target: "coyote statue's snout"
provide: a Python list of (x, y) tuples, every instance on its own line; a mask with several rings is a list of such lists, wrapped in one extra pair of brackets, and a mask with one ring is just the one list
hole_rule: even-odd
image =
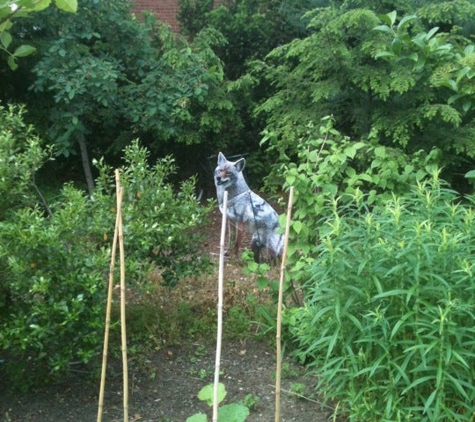
[[(214, 176), (220, 212), (227, 212), (227, 218), (237, 225), (237, 236), (234, 251), (237, 255), (242, 239), (243, 229), (252, 234), (252, 242), (251, 246), (254, 253), (254, 261), (259, 262), (261, 249), (266, 248), (272, 258), (276, 258), (282, 254), (283, 242), (283, 236), (277, 233), (280, 227), (277, 213), (262, 197), (251, 191), (244, 178), (242, 171), (245, 166), (245, 159), (241, 158), (235, 162), (228, 161), (220, 151)], [(224, 190), (228, 192), (227, 210), (223, 209)]]

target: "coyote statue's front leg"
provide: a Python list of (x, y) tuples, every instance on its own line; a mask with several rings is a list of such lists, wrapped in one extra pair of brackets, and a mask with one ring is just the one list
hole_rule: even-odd
[[(241, 158), (235, 162), (228, 161), (220, 151), (214, 176), (219, 206), (222, 213), (226, 211), (228, 219), (238, 226), (237, 237), (234, 251), (237, 255), (242, 239), (243, 229), (252, 234), (252, 249), (254, 253), (254, 261), (259, 262), (261, 249), (265, 247), (274, 259), (282, 254), (283, 242), (283, 236), (277, 233), (280, 227), (277, 213), (263, 198), (251, 191), (244, 178), (242, 171), (245, 166), (245, 159)], [(227, 210), (223, 209), (224, 190), (228, 192)]]

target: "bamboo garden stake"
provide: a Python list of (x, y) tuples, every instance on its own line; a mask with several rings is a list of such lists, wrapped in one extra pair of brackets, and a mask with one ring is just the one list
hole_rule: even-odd
[(222, 221), (220, 245), (219, 273), (218, 278), (218, 305), (217, 314), (218, 312), (217, 339), (215, 368), (214, 385), (213, 412), (212, 421), (214, 422), (218, 422), (218, 402), (219, 382), (220, 364), (221, 352), (222, 330), (223, 295), (223, 285), (224, 263), (225, 235), (226, 231), (227, 205), (228, 193), (225, 189), (222, 206), (224, 211), (222, 214)]
[(277, 328), (276, 341), (277, 345), (276, 360), (276, 385), (275, 389), (276, 399), (275, 422), (280, 422), (280, 405), (281, 383), (281, 365), (282, 361), (281, 340), (281, 324), (282, 316), (283, 296), (283, 292), (285, 273), (285, 269), (287, 250), (291, 216), (294, 189), (293, 185), (290, 189), (288, 202), (286, 224), (284, 239), (284, 245), (281, 264), (279, 288), (277, 322)]
[[(102, 422), (102, 417), (105, 385), (107, 361), (108, 347), (109, 338), (110, 320), (114, 273), (118, 234), (118, 215), (117, 213), (111, 253), (111, 259), (110, 266), (107, 301), (105, 327), (102, 368), (99, 400), (97, 422)], [(117, 209), (121, 204), (122, 198), (119, 194), (117, 197)]]
[[(118, 228), (120, 263), (120, 284), (121, 298), (120, 303), (121, 325), (122, 360), (123, 366), (123, 396), (124, 418), (124, 422), (129, 422), (128, 413), (128, 374), (127, 351), (126, 324), (126, 310), (125, 306), (126, 304), (125, 299), (126, 295), (125, 286), (125, 258), (123, 238), (123, 229), (121, 208), (117, 208), (117, 212), (119, 216), (118, 221), (119, 221)], [(124, 188), (120, 187), (119, 172), (120, 171), (116, 170), (116, 183), (119, 190), (117, 194), (123, 197)]]
[(123, 369), (123, 384), (124, 422), (128, 422), (128, 379), (127, 356), (127, 350), (125, 316), (125, 264), (123, 238), (122, 213), (121, 213), (124, 190), (120, 185), (119, 171), (115, 170), (117, 203), (116, 220), (111, 254), (106, 313), (102, 368), (99, 398), (97, 422), (101, 422), (102, 420), (107, 361), (109, 337), (111, 306), (112, 300), (113, 284), (117, 244), (119, 244), (120, 262), (121, 311), (121, 327), (122, 347)]
[[(105, 324), (105, 328), (103, 352), (103, 356), (99, 400), (97, 422), (101, 422), (102, 420), (106, 374), (108, 349), (110, 324), (110, 320), (112, 297), (116, 254), (118, 238), (119, 218), (122, 216), (117, 212), (111, 253), (111, 257), (109, 275), (107, 302)], [(123, 190), (117, 189), (116, 209), (121, 209)]]

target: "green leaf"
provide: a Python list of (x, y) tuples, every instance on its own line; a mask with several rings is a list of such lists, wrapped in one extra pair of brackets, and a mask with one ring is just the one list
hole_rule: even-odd
[(268, 287), (269, 285), (269, 280), (265, 277), (261, 277), (263, 276), (259, 277), (258, 277), (256, 282), (258, 289), (263, 290), (263, 289)]
[(401, 43), (402, 45), (400, 38), (394, 38), (392, 44), (391, 43), (391, 48), (394, 54), (399, 55), (401, 50)]
[(378, 15), (379, 19), (384, 23), (389, 26), (392, 26), (395, 22), (397, 16), (397, 12), (396, 11), (392, 11), (391, 13)]
[(431, 407), (432, 403), (434, 400), (437, 394), (438, 390), (436, 388), (430, 395), (426, 401), (424, 407), (424, 413), (427, 413)]
[(373, 178), (372, 175), (364, 173), (358, 176), (360, 180), (362, 180), (371, 183), (373, 182)]
[(454, 377), (448, 373), (446, 375), (449, 382), (457, 389), (461, 396), (463, 396), (465, 400), (469, 400), (469, 397), (466, 390), (464, 389), (462, 384), (465, 384), (466, 387), (469, 391), (472, 390), (472, 386), (455, 377)]
[(51, 4), (51, 0), (41, 0), (39, 1), (38, 1), (32, 9), (32, 10), (36, 11), (40, 11), (46, 9)]
[(376, 53), (374, 57), (377, 58), (382, 58), (386, 57), (393, 58), (397, 56), (394, 53), (386, 51), (384, 51)]
[(286, 177), (286, 181), (289, 186), (292, 186), (294, 183), (296, 179), (296, 176), (293, 174), (287, 174)]
[(441, 85), (445, 86), (451, 89), (456, 92), (458, 92), (458, 88), (457, 84), (454, 80), (450, 79), (445, 81), (444, 81)]
[(19, 7), (24, 8), (30, 9), (34, 8), (35, 4), (34, 0), (20, 0), (16, 2)]
[(36, 52), (36, 48), (30, 45), (25, 45), (27, 44), (19, 46), (14, 52), (13, 55), (15, 57), (24, 57), (30, 55), (35, 52)]
[(218, 422), (244, 422), (249, 415), (249, 409), (245, 406), (241, 404), (233, 403), (221, 407), (218, 411)]
[[(214, 384), (210, 384), (206, 386), (202, 388), (202, 389), (198, 394), (198, 398), (201, 400), (206, 402), (209, 406), (213, 406), (214, 392)], [(218, 404), (222, 402), (222, 401), (225, 397), (227, 393), (224, 384), (220, 383), (218, 385)]]
[(435, 27), (431, 29), (427, 34), (427, 39), (428, 39), (432, 38), (439, 29), (439, 27)]
[(377, 157), (385, 157), (386, 155), (386, 148), (383, 146), (378, 146), (380, 147), (376, 147), (374, 151), (374, 155)]
[(3, 46), (4, 46), (6, 50), (10, 44), (12, 40), (12, 37), (10, 33), (6, 31), (5, 31), (0, 34), (0, 41)]
[(401, 392), (401, 396), (405, 394), (412, 389), (419, 385), (424, 383), (428, 385), (431, 385), (435, 378), (433, 375), (429, 375), (422, 377), (418, 378), (414, 381)]
[(295, 221), (292, 223), (292, 227), (298, 235), (301, 232), (303, 225), (301, 221)]
[(374, 302), (378, 300), (378, 299), (382, 299), (386, 297), (399, 296), (406, 296), (407, 294), (407, 290), (401, 289), (394, 289), (396, 290), (391, 290), (377, 294), (370, 299)]
[(469, 55), (473, 54), (474, 50), (475, 50), (475, 46), (472, 44), (469, 45), (465, 48), (464, 53), (465, 56), (469, 56)]
[(353, 159), (359, 149), (365, 146), (365, 144), (361, 142), (359, 142), (351, 145), (345, 149), (345, 154), (349, 157)]
[(16, 63), (15, 58), (14, 56), (9, 56), (7, 60), (7, 62), (11, 70), (16, 70), (18, 68), (18, 64)]
[(397, 16), (397, 11), (393, 11), (387, 14), (388, 19), (389, 18), (391, 27), (395, 23)]
[(323, 190), (324, 192), (328, 192), (332, 194), (334, 196), (336, 196), (338, 191), (338, 187), (336, 184), (332, 184), (330, 183), (323, 186)]
[[(2, 22), (1, 18), (6, 18), (10, 12), (10, 8), (4, 8), (0, 7), (0, 31), (5, 31), (11, 28), (13, 24), (11, 20), (7, 19), (7, 20)], [(6, 14), (5, 12), (6, 10)]]
[(55, 0), (57, 7), (64, 11), (69, 12), (75, 13), (77, 10), (78, 5), (77, 4), (77, 0)]
[(475, 179), (475, 170), (472, 170), (470, 171), (465, 174), (465, 178), (470, 179)]
[(187, 421), (185, 422), (207, 422), (207, 417), (205, 414), (200, 413), (193, 415), (185, 420)]
[(258, 270), (258, 268), (259, 264), (254, 261), (252, 261), (248, 263), (248, 267), (249, 271), (254, 272)]
[(406, 17), (402, 18), (397, 27), (397, 30), (398, 32), (408, 25), (412, 20), (416, 19), (416, 16), (414, 15), (410, 15), (408, 16), (404, 16)]
[(385, 25), (379, 25), (373, 28), (373, 30), (374, 30), (388, 33), (393, 35), (394, 33), (394, 32), (389, 26)]
[(412, 38), (412, 42), (416, 45), (422, 49), (424, 49), (425, 45), (425, 34), (423, 33), (419, 34), (416, 35), (416, 36)]

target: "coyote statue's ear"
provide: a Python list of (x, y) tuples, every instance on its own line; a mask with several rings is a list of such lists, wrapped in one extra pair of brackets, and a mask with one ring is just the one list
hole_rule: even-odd
[(242, 158), (235, 162), (235, 166), (238, 171), (239, 172), (240, 172), (244, 169), (245, 165), (245, 160), (246, 159)]
[(218, 164), (220, 166), (226, 162), (227, 162), (227, 160), (225, 156), (224, 156), (222, 152), (219, 152), (218, 157), (217, 165)]

